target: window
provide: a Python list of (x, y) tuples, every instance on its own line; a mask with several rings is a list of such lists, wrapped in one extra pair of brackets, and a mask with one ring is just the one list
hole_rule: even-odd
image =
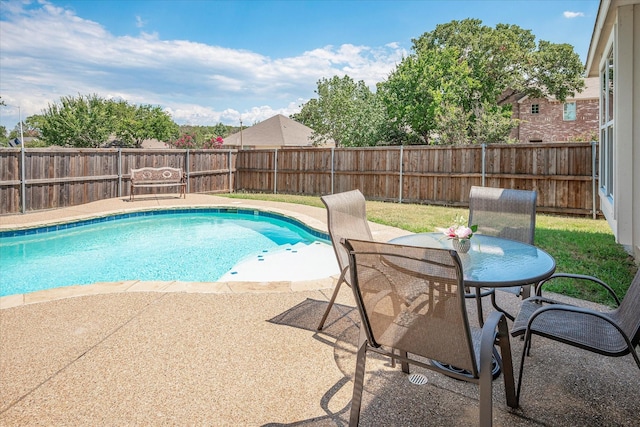
[(539, 104), (532, 104), (531, 107), (531, 114), (539, 114)]
[(600, 166), (599, 176), (600, 186), (600, 191), (613, 201), (613, 187), (614, 183), (613, 179), (614, 151), (614, 121), (613, 117), (614, 101), (614, 65), (613, 50), (611, 50), (600, 71), (600, 78), (601, 82), (600, 93), (600, 146), (599, 150)]
[(575, 121), (576, 119), (576, 102), (566, 102), (568, 103), (564, 103), (563, 112), (563, 120), (566, 121)]

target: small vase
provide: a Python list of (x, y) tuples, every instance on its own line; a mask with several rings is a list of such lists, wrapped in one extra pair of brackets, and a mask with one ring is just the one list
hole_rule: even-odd
[(453, 239), (453, 248), (459, 253), (466, 253), (470, 250), (471, 246), (471, 243), (469, 239)]

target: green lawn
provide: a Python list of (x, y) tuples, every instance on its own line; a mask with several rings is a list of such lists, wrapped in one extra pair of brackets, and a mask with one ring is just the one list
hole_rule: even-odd
[[(637, 269), (632, 257), (617, 243), (606, 221), (579, 217), (566, 217), (538, 214), (536, 220), (535, 244), (553, 256), (557, 265), (557, 272), (569, 272), (595, 276), (610, 284), (620, 298), (624, 296)], [(411, 204), (402, 204), (386, 202), (367, 201), (367, 216), (370, 221), (396, 227), (414, 232), (428, 232), (449, 224), (456, 215), (468, 215), (467, 209)], [(612, 302), (599, 287), (577, 286), (570, 280), (559, 280), (547, 287), (548, 290), (596, 302), (611, 304)], [(319, 197), (294, 195), (237, 193), (223, 196), (235, 198), (266, 200), (301, 204), (319, 207), (324, 207)]]

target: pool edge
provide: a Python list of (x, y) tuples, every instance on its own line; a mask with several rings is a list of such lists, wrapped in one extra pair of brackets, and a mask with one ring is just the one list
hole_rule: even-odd
[(63, 299), (105, 294), (135, 292), (188, 293), (234, 294), (255, 293), (285, 293), (324, 290), (332, 289), (338, 276), (334, 275), (325, 278), (295, 281), (266, 281), (262, 282), (250, 281), (226, 282), (197, 282), (175, 281), (141, 281), (133, 280), (117, 282), (103, 282), (85, 285), (73, 285), (44, 290), (23, 294), (17, 294), (0, 297), (0, 310), (18, 307), (24, 305), (35, 304)]

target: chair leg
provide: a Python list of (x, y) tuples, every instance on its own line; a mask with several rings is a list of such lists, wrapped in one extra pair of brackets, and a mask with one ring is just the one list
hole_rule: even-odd
[[(476, 302), (477, 313), (480, 327), (484, 327), (484, 320), (482, 304), (482, 297), (480, 294), (482, 289), (478, 288), (477, 287), (475, 296)], [(493, 293), (492, 295), (492, 300), (493, 298)]]
[(479, 401), (480, 427), (492, 427), (492, 379), (492, 365), (491, 367), (493, 348), (493, 341), (489, 343), (481, 343), (480, 356)]
[(525, 334), (525, 339), (521, 357), (521, 361), (519, 370), (518, 385), (517, 383), (516, 399), (519, 404), (520, 397), (524, 365), (525, 359), (528, 354), (531, 343), (531, 333), (528, 329)]
[(336, 299), (341, 285), (345, 280), (345, 275), (349, 268), (345, 268), (342, 272), (335, 286), (334, 291), (323, 316), (317, 328), (318, 332), (322, 330), (325, 322), (332, 307)]
[(360, 409), (361, 405), (363, 390), (366, 359), (367, 341), (365, 333), (363, 328), (360, 328), (360, 333), (359, 344), (357, 352), (356, 367), (354, 381), (354, 385), (352, 397), (351, 406), (349, 425), (351, 427), (357, 427), (359, 422)]
[(508, 326), (505, 318), (502, 318), (498, 326), (498, 334), (496, 340), (500, 349), (501, 371), (502, 371), (507, 405), (510, 407), (515, 408), (519, 406), (516, 394), (514, 377), (512, 356)]
[[(410, 372), (409, 363), (403, 360), (402, 362), (401, 360), (401, 368), (404, 373), (409, 374)], [(400, 356), (404, 357), (405, 359), (408, 357), (408, 353), (405, 351), (400, 351)]]
[(507, 405), (514, 408), (518, 406), (517, 399), (514, 388), (512, 361), (508, 327), (506, 318), (503, 314), (496, 312), (492, 312), (489, 316), (482, 332), (480, 346), (479, 387), (480, 403), (480, 426), (484, 427), (488, 427), (492, 426), (492, 361), (496, 343), (500, 349), (500, 355), (498, 363), (500, 363), (502, 368), (505, 384), (505, 389)]

